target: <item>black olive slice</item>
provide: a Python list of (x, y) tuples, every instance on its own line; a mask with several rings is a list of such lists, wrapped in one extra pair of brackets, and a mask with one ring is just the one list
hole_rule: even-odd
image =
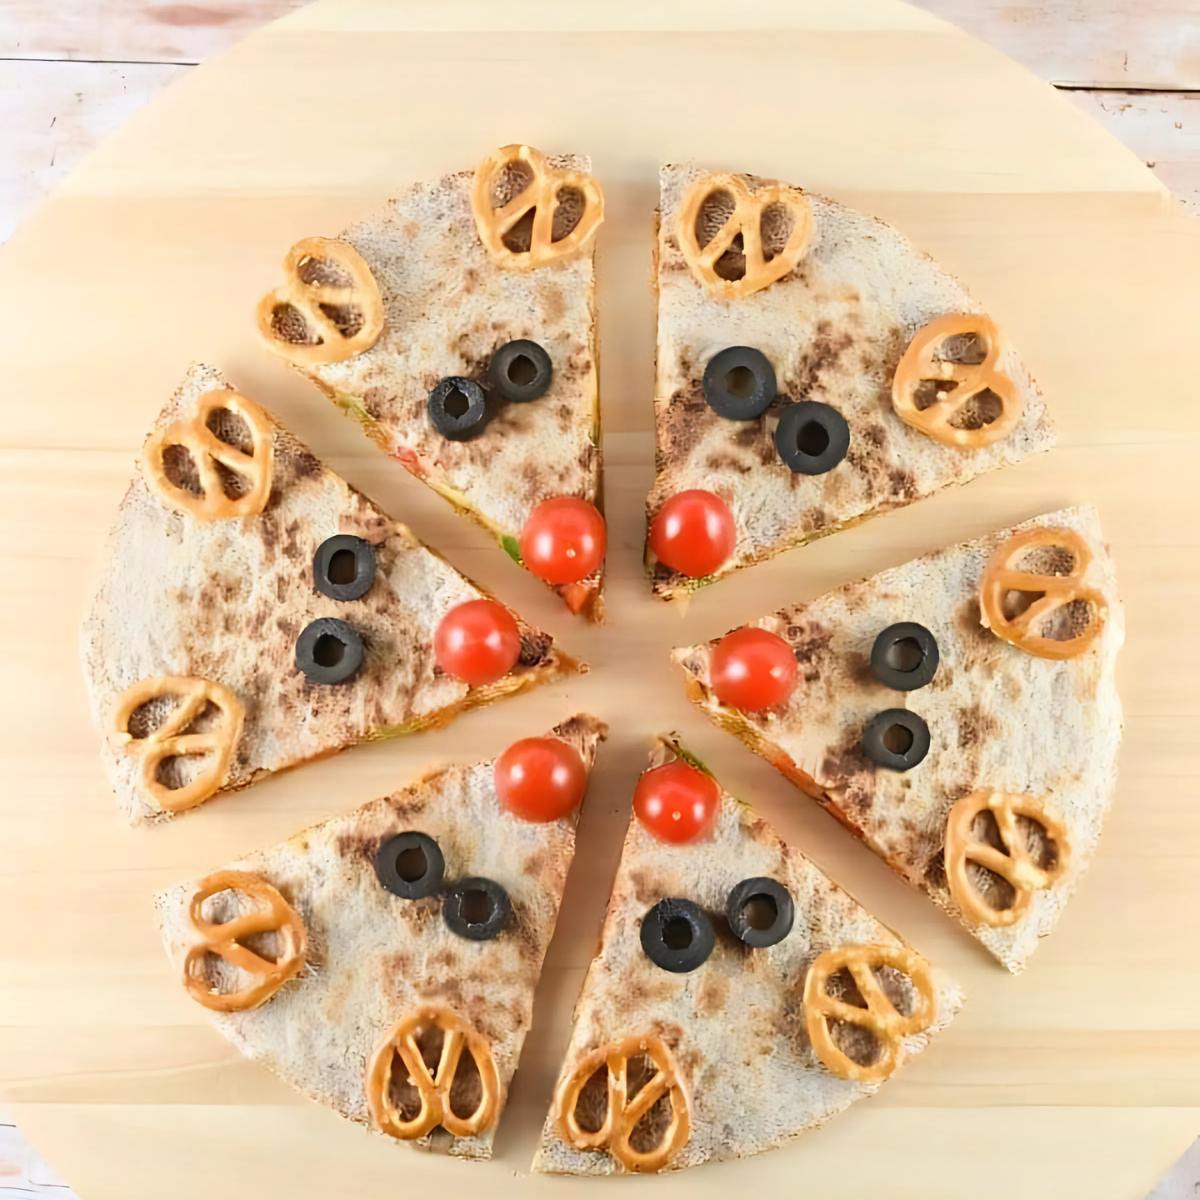
[(930, 747), (930, 732), (926, 723), (918, 714), (906, 709), (894, 708), (881, 711), (868, 722), (862, 738), (862, 748), (867, 757), (880, 766), (891, 770), (906, 771), (918, 765), (925, 757)]
[(443, 920), (450, 931), (461, 937), (475, 941), (489, 940), (498, 936), (512, 920), (512, 907), (508, 894), (498, 882), (482, 877), (465, 877), (452, 886), (445, 895), (442, 908)]
[(442, 885), (444, 872), (444, 858), (437, 842), (431, 837), (418, 831), (406, 831), (384, 840), (375, 857), (375, 870), (380, 883), (387, 890), (404, 899), (418, 899), (438, 893)]
[(735, 346), (720, 351), (709, 360), (703, 375), (703, 391), (706, 402), (719, 415), (728, 419), (745, 421), (757, 418), (769, 407), (777, 393), (776, 376), (770, 361), (759, 351), (751, 347)]
[(323, 684), (336, 684), (348, 681), (361, 669), (364, 659), (364, 643), (356, 630), (344, 621), (333, 618), (318, 618), (304, 628), (297, 639), (295, 650), (295, 664), (311, 682)]
[(794, 918), (794, 905), (789, 891), (775, 880), (767, 877), (752, 877), (741, 881), (730, 890), (726, 905), (726, 914), (732, 932), (746, 945), (755, 948), (768, 947), (781, 941), (790, 933)]
[(473, 437), (482, 431), (487, 422), (486, 394), (477, 382), (463, 377), (448, 377), (441, 380), (430, 393), (427, 402), (427, 409), (430, 420), (437, 432), (449, 440), (463, 441)]
[(841, 463), (847, 454), (850, 442), (850, 429), (845, 419), (835, 408), (817, 401), (802, 401), (784, 407), (775, 434), (775, 445), (781, 459), (793, 472), (808, 475), (825, 474)]
[(547, 391), (552, 381), (553, 371), (549, 355), (541, 345), (529, 339), (518, 339), (504, 344), (492, 355), (488, 368), (488, 377), (491, 387), (508, 401), (523, 403), (537, 399)]
[(644, 953), (658, 966), (665, 970), (677, 973), (685, 973), (696, 969), (705, 962), (713, 950), (715, 939), (713, 927), (707, 915), (699, 906), (688, 900), (679, 898), (668, 898), (660, 901), (647, 912), (642, 921), (640, 936)]
[(880, 682), (889, 687), (903, 691), (910, 691), (926, 686), (933, 679), (939, 664), (939, 648), (933, 635), (926, 627), (914, 622), (900, 622), (887, 627), (876, 638), (870, 656), (871, 671)]
[(366, 594), (374, 582), (376, 570), (375, 548), (359, 536), (340, 534), (325, 539), (318, 548), (313, 561), (314, 586), (318, 592), (335, 600), (346, 601), (357, 599)]

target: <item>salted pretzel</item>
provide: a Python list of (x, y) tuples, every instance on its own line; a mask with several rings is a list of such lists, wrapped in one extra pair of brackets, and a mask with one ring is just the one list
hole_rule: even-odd
[[(687, 1098), (671, 1053), (663, 1041), (656, 1036), (632, 1036), (589, 1052), (560, 1084), (556, 1103), (558, 1125), (565, 1140), (577, 1149), (606, 1149), (625, 1168), (632, 1172), (655, 1172), (662, 1168), (690, 1137), (690, 1117)], [(596, 1131), (581, 1128), (576, 1111), (581, 1092), (591, 1077), (603, 1067), (607, 1073), (607, 1096), (604, 1120)], [(647, 1151), (639, 1151), (632, 1146), (633, 1129), (663, 1095), (668, 1095), (673, 1115), (657, 1146)], [(628, 1060), (643, 1056), (650, 1060), (657, 1070), (630, 1099), (628, 1095)]]
[[(151, 435), (142, 451), (147, 484), (170, 506), (205, 522), (254, 515), (265, 509), (271, 490), (273, 461), (273, 425), (260, 406), (234, 390), (213, 390), (200, 397), (192, 414)], [(219, 438), (209, 426), (211, 416), (225, 410), (240, 418), (249, 432), (251, 447), (249, 453)], [(201, 491), (194, 492), (172, 481), (167, 474), (165, 456), (168, 449), (178, 446), (186, 449), (195, 469)], [(240, 478), (245, 489), (235, 498), (226, 494), (219, 465)]]
[[(833, 1075), (858, 1082), (878, 1082), (889, 1077), (898, 1064), (902, 1038), (925, 1030), (934, 1020), (936, 1005), (931, 975), (926, 961), (906, 946), (846, 944), (824, 952), (812, 963), (805, 980), (803, 994), (807, 1032), (814, 1051)], [(852, 1024), (868, 1029), (878, 1044), (878, 1057), (869, 1064), (860, 1064), (835, 1044), (832, 1036), (831, 1021)], [(874, 968), (891, 967), (910, 978), (918, 998), (912, 1014), (904, 1015), (897, 1010), (874, 975)], [(862, 1007), (828, 994), (828, 982), (843, 969), (848, 971), (867, 1007)]]
[[(991, 445), (1011, 433), (1020, 419), (1023, 402), (1014, 382), (996, 367), (1003, 347), (997, 325), (984, 314), (949, 314), (931, 321), (917, 331), (897, 366), (892, 383), (893, 408), (902, 421), (943, 444), (964, 449), (977, 449)], [(1000, 413), (993, 421), (974, 429), (957, 428), (951, 423), (973, 398), (988, 390), (999, 399)], [(972, 334), (986, 344), (985, 356), (980, 363), (960, 363), (936, 356), (948, 339)], [(940, 385), (932, 403), (919, 409), (916, 400), (919, 385), (927, 381)]]
[[(951, 895), (963, 914), (972, 921), (994, 927), (1012, 925), (1027, 911), (1035, 891), (1049, 888), (1066, 869), (1069, 846), (1067, 832), (1061, 821), (1047, 811), (1043, 801), (1025, 794), (1005, 793), (982, 789), (957, 801), (947, 819), (944, 860), (946, 876)], [(967, 867), (973, 862), (1007, 881), (1015, 892), (1011, 906), (1002, 909), (991, 906), (971, 882)], [(1019, 816), (1038, 823), (1055, 845), (1055, 860), (1048, 868), (1037, 865), (1015, 818)], [(976, 837), (972, 830), (977, 816), (985, 810), (991, 810), (1004, 849)]]
[[(378, 340), (384, 328), (384, 307), (379, 287), (367, 263), (353, 246), (333, 238), (309, 237), (294, 244), (283, 261), (285, 283), (259, 300), (256, 325), (269, 347), (294, 364), (305, 366), (342, 361), (369, 350)], [(278, 313), (288, 308), (303, 325), (304, 339), (294, 340), (279, 326)], [(336, 317), (340, 314), (356, 322), (346, 333)], [(321, 266), (330, 267), (335, 278), (321, 278)]]
[[(707, 175), (695, 183), (684, 198), (679, 210), (677, 232), (680, 248), (695, 278), (714, 296), (728, 300), (743, 298), (769, 286), (793, 270), (807, 251), (812, 231), (812, 213), (810, 203), (802, 191), (780, 184), (767, 184), (752, 192), (743, 178), (732, 174)], [(784, 207), (792, 216), (792, 226), (783, 248), (771, 258), (766, 258), (762, 235), (762, 216), (767, 209), (776, 205)], [(707, 243), (700, 246), (696, 225), (706, 200), (718, 193), (728, 193), (734, 201), (733, 210)], [(744, 274), (738, 279), (724, 279), (716, 270), (717, 261), (731, 248), (739, 235), (745, 262)]]
[[(143, 796), (164, 812), (174, 813), (194, 807), (213, 795), (223, 783), (244, 722), (244, 707), (236, 695), (222, 684), (198, 677), (168, 676), (146, 678), (128, 687), (117, 699), (112, 721), (111, 741), (125, 754), (136, 758), (138, 771), (136, 785)], [(189, 782), (177, 788), (169, 788), (158, 779), (158, 768), (163, 761), (174, 757), (204, 757), (210, 759)], [(135, 737), (128, 728), (134, 712), (144, 704), (164, 698), (176, 698), (177, 704), (161, 723), (143, 737)], [(214, 728), (202, 732), (187, 732), (209, 703), (218, 710)]]
[[(985, 569), (981, 582), (980, 601), (984, 624), (1000, 638), (1035, 656), (1054, 659), (1073, 658), (1084, 652), (1101, 632), (1107, 618), (1108, 603), (1102, 592), (1082, 583), (1092, 558), (1090, 547), (1079, 533), (1067, 528), (1041, 527), (1016, 534), (997, 549)], [(1076, 601), (1082, 601), (1090, 607), (1090, 621), (1084, 629), (1068, 638), (1059, 639), (1035, 633), (1037, 626), (1057, 610)], [(1068, 574), (1045, 574), (1019, 569), (1015, 565), (1025, 553), (1039, 549), (1059, 549), (1068, 551), (1074, 560)], [(1039, 595), (1023, 612), (1011, 617), (1004, 612), (1005, 597), (1011, 590)]]
[[(383, 1132), (398, 1139), (409, 1140), (423, 1137), (439, 1125), (455, 1137), (474, 1136), (491, 1127), (498, 1115), (501, 1093), (499, 1077), (487, 1040), (451, 1009), (427, 1004), (408, 1013), (399, 1021), (373, 1055), (367, 1070), (366, 1095), (373, 1122)], [(451, 1090), (464, 1049), (473, 1058), (482, 1091), (474, 1112), (465, 1117), (457, 1114), (451, 1108)], [(411, 1084), (417, 1089), (421, 1101), (418, 1113), (406, 1120), (390, 1096), (395, 1059), (400, 1058)], [(444, 1031), (438, 1064), (431, 1070), (426, 1064), (417, 1041), (419, 1031), (432, 1025)]]
[[(588, 246), (604, 218), (604, 197), (598, 182), (589, 174), (552, 166), (540, 151), (527, 145), (511, 144), (494, 152), (476, 169), (471, 192), (471, 207), (479, 237), (494, 262), (504, 268), (524, 270), (542, 267), (574, 256)], [(553, 240), (553, 223), (563, 188), (577, 191), (583, 199), (583, 210), (576, 225), (560, 239)], [(493, 187), (498, 175), (506, 169), (519, 167), (530, 177), (523, 187), (499, 207), (493, 207)], [(504, 239), (531, 210), (533, 214), (529, 249), (522, 251), (510, 250)]]
[[(183, 970), (185, 985), (191, 997), (206, 1008), (220, 1012), (244, 1011), (258, 1007), (304, 967), (306, 948), (306, 931), (301, 918), (275, 887), (252, 873), (227, 870), (209, 875), (198, 884), (189, 904), (189, 920), (198, 937), (185, 956)], [(242, 893), (257, 903), (250, 911), (223, 922), (207, 921), (202, 914), (203, 906), (210, 897), (227, 890)], [(204, 961), (212, 954), (251, 976), (254, 981), (234, 992), (218, 992), (203, 974)], [(274, 962), (252, 951), (243, 943), (248, 937), (275, 932), (280, 940), (280, 951)]]

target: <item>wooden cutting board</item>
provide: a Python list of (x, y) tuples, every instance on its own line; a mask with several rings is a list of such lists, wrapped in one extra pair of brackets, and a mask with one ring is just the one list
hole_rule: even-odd
[[(159, 1198), (438, 1195), (595, 1195), (623, 1183), (529, 1179), (525, 1173), (567, 1034), (570, 1006), (590, 954), (649, 734), (681, 728), (724, 780), (882, 917), (965, 982), (970, 1004), (945, 1036), (881, 1093), (785, 1151), (637, 1185), (656, 1195), (801, 1194), (835, 1197), (1139, 1197), (1200, 1128), (1200, 754), (1198, 750), (1200, 406), (1196, 380), (1200, 230), (1130, 154), (1032, 76), (951, 28), (898, 3), (570, 3), (358, 0), (303, 9), (178, 83), (91, 159), (0, 253), (3, 543), (0, 734), (5, 776), (0, 833), (0, 1084), (22, 1127), (86, 1200)], [(103, 781), (76, 660), (76, 631), (112, 515), (151, 417), (194, 357), (215, 361), (384, 506), (593, 664), (592, 675), (471, 715), (439, 733), (353, 752), (270, 782), (157, 830), (125, 829)], [(1099, 858), (1055, 936), (1014, 980), (773, 771), (689, 710), (666, 650), (907, 557), (1074, 500), (1098, 503), (1117, 557), (1130, 626), (1120, 677), (1128, 715), (1117, 804)], [(1053, 453), (783, 557), (703, 594), (684, 616), (648, 598), (640, 574), (641, 502), (651, 476), (652, 306), (648, 285), (657, 162), (686, 157), (796, 181), (891, 220), (967, 281), (1022, 349), (1054, 408), (1062, 443)], [(409, 1154), (296, 1097), (214, 1034), (166, 967), (149, 914), (153, 891), (395, 787), (432, 760), (483, 756), (581, 706), (613, 723), (584, 815), (577, 861), (494, 1163), (478, 1167)], [(612, 550), (609, 626), (585, 630), (468, 523), (379, 454), (309, 386), (257, 348), (252, 307), (297, 236), (335, 231), (406, 181), (474, 164), (488, 148), (514, 140), (591, 152), (610, 203), (600, 249), (602, 366)]]

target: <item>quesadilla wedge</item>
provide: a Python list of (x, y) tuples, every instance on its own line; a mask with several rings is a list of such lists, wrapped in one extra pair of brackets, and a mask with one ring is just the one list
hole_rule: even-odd
[[(344, 230), (334, 239), (308, 238), (294, 246), (284, 262), (285, 282), (260, 302), (258, 325), (266, 344), (308, 376), (388, 454), (492, 533), (512, 558), (554, 587), (572, 610), (600, 620), (604, 539), (594, 297), (593, 238), (603, 219), (603, 194), (583, 155), (544, 155), (528, 145), (511, 145), (492, 153), (477, 169), (409, 186), (377, 214)], [(545, 555), (548, 540), (559, 552)]]
[(708, 173), (693, 165), (663, 167), (656, 255), (658, 334), (655, 404), (656, 477), (648, 499), (647, 567), (656, 594), (668, 598), (808, 541), (1050, 447), (1055, 438), (1043, 399), (1002, 330), (955, 279), (890, 226), (829, 199), (755, 176)]
[[(895, 871), (957, 919), (1012, 972), (1021, 970), (1041, 938), (1051, 932), (1095, 851), (1114, 790), (1122, 719), (1114, 672), (1125, 632), (1114, 570), (1093, 508), (1067, 508), (910, 562), (786, 609), (715, 641), (673, 652), (688, 677), (689, 696), (714, 720), (766, 758), (880, 855)], [(759, 697), (745, 690), (750, 676), (758, 676)]]
[(121, 807), (132, 821), (165, 818), (270, 773), (360, 742), (442, 724), (459, 711), (579, 668), (553, 648), (551, 637), (517, 619), (320, 462), (311, 452), (210, 366), (194, 365), (157, 420), (111, 533), (101, 581), (82, 630), (82, 658), (95, 719), (104, 735), (104, 760)]
[[(164, 890), (154, 901), (165, 949), (187, 992), (233, 1045), (309, 1098), (399, 1141), (465, 1158), (487, 1158), (532, 1015), (533, 994), (556, 920), (575, 845), (577, 810), (605, 726), (591, 715), (576, 715), (542, 738), (519, 741), (497, 760), (436, 770), (397, 792), (305, 830), (279, 845), (247, 856), (203, 879)], [(516, 815), (502, 774), (505, 758), (525, 746), (524, 769), (546, 788), (545, 763), (570, 766), (574, 784), (556, 814)]]
[(675, 1170), (718, 1159), (741, 1158), (782, 1145), (868, 1095), (950, 1021), (963, 1001), (958, 985), (927, 963), (719, 784), (672, 736), (660, 740), (640, 781), (597, 952), (576, 1003), (574, 1028), (533, 1169), (540, 1171), (588, 1175)]

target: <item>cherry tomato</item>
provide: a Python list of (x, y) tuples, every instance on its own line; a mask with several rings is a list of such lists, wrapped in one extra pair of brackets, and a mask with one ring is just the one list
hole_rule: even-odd
[(475, 688), (494, 682), (509, 672), (516, 663), (520, 653), (520, 634), (513, 616), (499, 603), (490, 599), (478, 599), (459, 604), (447, 612), (437, 627), (434, 639), (435, 658), (445, 672)]
[(766, 630), (750, 626), (733, 631), (719, 641), (712, 652), (710, 670), (712, 689), (721, 702), (745, 711), (757, 711), (780, 704), (787, 700), (795, 688), (797, 676), (797, 662), (791, 646), (782, 638)]
[(546, 582), (557, 585), (575, 583), (592, 574), (602, 563), (606, 549), (606, 528), (604, 518), (593, 504), (580, 498), (564, 496), (543, 501), (533, 509), (522, 532), (520, 546), (522, 561), (532, 573)]
[(649, 545), (655, 556), (670, 568), (692, 578), (701, 578), (716, 571), (732, 555), (736, 542), (736, 528), (731, 510), (720, 497), (711, 492), (696, 489), (684, 491), (668, 499), (654, 516), (649, 529)]
[(500, 755), (494, 767), (494, 781), (501, 805), (516, 816), (531, 822), (553, 821), (572, 812), (582, 800), (588, 781), (588, 773), (578, 752), (562, 740), (550, 736), (518, 740)]
[(659, 840), (674, 843), (690, 842), (706, 831), (713, 821), (720, 798), (720, 788), (712, 777), (682, 761), (677, 760), (643, 772), (637, 783), (634, 796), (634, 810), (642, 824)]

